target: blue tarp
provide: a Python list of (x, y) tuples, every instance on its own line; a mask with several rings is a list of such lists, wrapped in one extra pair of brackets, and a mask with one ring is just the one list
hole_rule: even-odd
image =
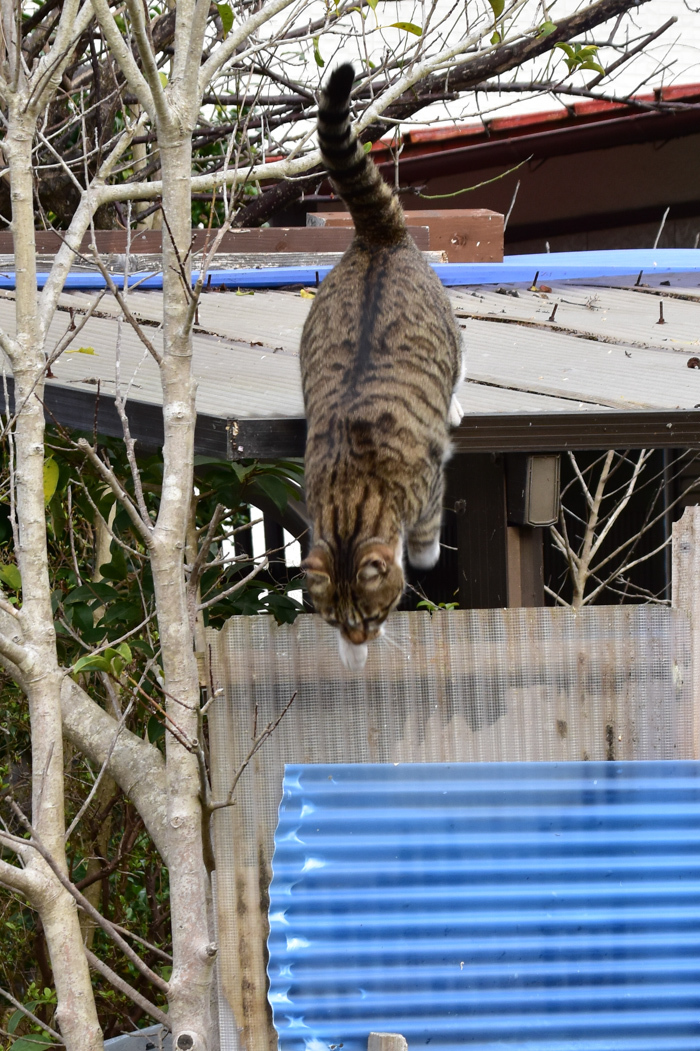
[[(509, 256), (501, 263), (462, 263), (432, 264), (444, 286), (455, 286), (512, 283), (531, 283), (539, 271), (538, 283), (605, 278), (639, 277), (640, 272), (648, 277), (670, 274), (697, 274), (700, 282), (700, 249), (632, 249), (626, 250), (551, 253)], [(288, 286), (314, 286), (329, 273), (331, 267), (290, 267), (281, 266), (256, 269), (210, 270), (210, 287), (233, 289), (278, 288)], [(72, 272), (67, 276), (65, 289), (98, 290), (105, 287), (104, 279), (100, 273)], [(147, 274), (130, 274), (129, 284), (143, 290), (162, 289), (162, 273)], [(0, 273), (0, 288), (15, 289), (15, 273)], [(38, 274), (38, 287), (43, 288), (49, 274)], [(123, 287), (123, 278), (115, 274), (112, 278), (118, 287)]]

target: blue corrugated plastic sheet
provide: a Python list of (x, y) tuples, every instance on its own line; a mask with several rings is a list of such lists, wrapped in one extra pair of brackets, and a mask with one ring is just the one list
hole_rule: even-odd
[[(538, 272), (538, 282), (610, 277), (614, 278), (663, 275), (676, 274), (700, 274), (700, 249), (627, 249), (506, 256), (502, 263), (474, 263), (432, 264), (444, 286), (455, 286), (509, 283), (531, 283)], [(325, 278), (332, 267), (290, 267), (281, 266), (255, 269), (213, 270), (209, 272), (212, 288), (271, 288), (298, 285), (312, 286)], [(92, 272), (71, 272), (66, 279), (64, 288), (92, 290), (106, 288), (106, 283), (101, 274)], [(146, 274), (130, 274), (129, 285), (142, 290), (162, 289), (162, 273)], [(15, 275), (11, 272), (0, 273), (0, 288), (15, 289)], [(49, 275), (41, 272), (37, 277), (38, 286), (42, 289)], [(113, 274), (113, 279), (119, 288), (123, 286), (123, 279)]]
[(639, 762), (294, 765), (287, 766), (274, 856), (270, 908), (270, 999), (283, 1051), (365, 1050), (369, 1031), (402, 1032), (411, 1049), (428, 1046), (435, 1051), (698, 1051), (700, 1044), (700, 762)]

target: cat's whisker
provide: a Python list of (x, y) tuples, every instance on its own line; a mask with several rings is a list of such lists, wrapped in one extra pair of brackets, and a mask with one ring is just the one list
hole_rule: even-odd
[(388, 643), (403, 654), (408, 661), (412, 660), (409, 652), (400, 645), (397, 641), (393, 639), (384, 631), (378, 638), (380, 640)]

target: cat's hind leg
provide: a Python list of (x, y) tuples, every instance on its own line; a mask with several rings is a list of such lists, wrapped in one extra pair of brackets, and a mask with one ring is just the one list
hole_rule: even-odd
[(456, 427), (460, 425), (464, 414), (463, 409), (457, 397), (457, 391), (464, 381), (466, 374), (466, 353), (463, 348), (462, 352), (460, 372), (455, 384), (450, 403), (448, 415), (448, 422), (450, 427)]
[(428, 505), (419, 521), (408, 531), (407, 540), (407, 549), (408, 561), (414, 568), (425, 570), (433, 568), (438, 562), (440, 555), (440, 538), (444, 484), (442, 472), (440, 468), (436, 474)]
[(440, 533), (438, 528), (437, 534), (426, 540), (418, 539), (414, 533), (409, 535), (407, 548), (409, 561), (412, 567), (423, 570), (427, 570), (433, 568), (439, 560), (440, 554)]

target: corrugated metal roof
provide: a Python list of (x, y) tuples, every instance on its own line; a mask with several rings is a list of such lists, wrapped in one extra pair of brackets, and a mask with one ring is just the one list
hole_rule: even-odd
[[(467, 377), (458, 395), (465, 413), (526, 415), (617, 410), (690, 410), (700, 405), (700, 370), (687, 368), (689, 359), (700, 355), (700, 305), (696, 289), (656, 288), (598, 288), (567, 284), (544, 291), (504, 288), (505, 295), (492, 287), (449, 289), (465, 338)], [(206, 416), (242, 420), (300, 418), (303, 412), (298, 363), (299, 339), (311, 302), (297, 292), (264, 290), (245, 295), (210, 293), (202, 296), (194, 338), (194, 371), (198, 382), (197, 411)], [(120, 345), (122, 385), (130, 388), (130, 400), (157, 406), (161, 400), (159, 373), (130, 326), (123, 324), (117, 341), (119, 306), (107, 296), (54, 368), (51, 383), (72, 390), (93, 391), (99, 379), (103, 397), (115, 388), (115, 346)], [(157, 347), (161, 346), (162, 293), (137, 291), (128, 295), (133, 313), (147, 324), (147, 334)], [(69, 326), (68, 309), (84, 310), (93, 300), (93, 293), (69, 291), (61, 295), (59, 311), (51, 326), (49, 350)], [(0, 324), (11, 333), (14, 329), (14, 305), (10, 294), (0, 295)], [(94, 355), (74, 353), (81, 347), (93, 347)], [(665, 324), (657, 324), (662, 303)]]
[[(243, 1031), (240, 1044), (248, 1051), (268, 1051), (276, 1045), (270, 1030), (264, 948), (268, 930), (268, 887), (285, 763), (384, 763), (402, 763), (453, 763), (691, 759), (697, 755), (690, 619), (679, 609), (650, 604), (638, 606), (598, 606), (577, 611), (555, 608), (453, 610), (449, 613), (392, 613), (384, 637), (370, 648), (367, 664), (360, 674), (345, 670), (338, 659), (337, 633), (316, 614), (301, 616), (292, 625), (276, 625), (271, 617), (232, 617), (219, 632), (207, 629), (212, 678), (218, 693), (210, 711), (213, 798), (225, 799), (231, 787), (231, 772), (242, 767), (258, 728), (274, 722), (295, 693), (292, 707), (237, 783), (236, 806), (215, 811), (215, 834), (220, 988)], [(365, 851), (366, 870), (378, 861), (371, 851)], [(322, 895), (317, 906), (321, 916), (328, 897)], [(294, 974), (305, 968), (297, 959)]]
[(411, 1047), (524, 1051), (697, 1051), (700, 1042), (700, 766), (697, 762), (293, 765), (286, 768), (270, 891), (270, 997), (282, 1051), (364, 1050), (369, 1031), (402, 1032)]

